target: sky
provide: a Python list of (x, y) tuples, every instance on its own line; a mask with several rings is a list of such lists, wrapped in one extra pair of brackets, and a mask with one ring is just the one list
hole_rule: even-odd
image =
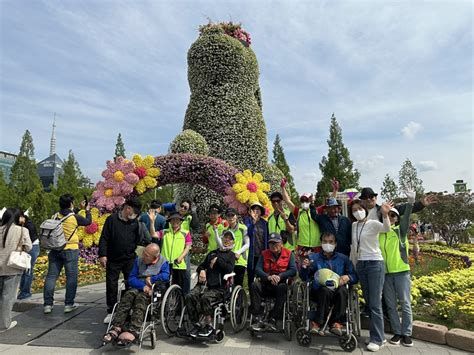
[(266, 122), (269, 158), (276, 134), (280, 135), (287, 160), (299, 192), (314, 192), (320, 176), (319, 163), (327, 153), (330, 117), (334, 113), (342, 130), (344, 144), (349, 149), (354, 165), (361, 173), (360, 184), (379, 191), (386, 173), (397, 179), (402, 162), (408, 158), (415, 164), (426, 191), (453, 191), (454, 180), (463, 179), (473, 189), (473, 3), (469, 1), (243, 1), (152, 1), (94, 0), (74, 1), (0, 0), (1, 33), (0, 38), (0, 149), (16, 153), (26, 128), (32, 133), (37, 161), (48, 157), (53, 117), (56, 112), (57, 153), (64, 159), (71, 148), (84, 174), (96, 183), (107, 161), (113, 157), (118, 133), (122, 134), (127, 154), (166, 155), (170, 141), (181, 131), (190, 94), (187, 78), (187, 51), (198, 36), (198, 26), (209, 22), (232, 21), (241, 23), (250, 34), (259, 65), (264, 118)]

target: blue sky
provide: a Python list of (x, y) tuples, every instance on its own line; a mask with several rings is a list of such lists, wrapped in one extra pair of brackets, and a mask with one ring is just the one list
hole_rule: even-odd
[(2, 0), (0, 4), (1, 40), (0, 150), (17, 152), (23, 132), (28, 128), (33, 136), (38, 161), (48, 156), (53, 112), (57, 113), (57, 151), (62, 158), (72, 149), (84, 173), (95, 182), (113, 154), (118, 133), (122, 133), (128, 155), (135, 153), (159, 155), (166, 153), (170, 141), (181, 131), (189, 96), (186, 57), (187, 51), (198, 35), (197, 27), (209, 20), (241, 22), (252, 37), (252, 47), (259, 61), (264, 117), (267, 125), (268, 145), (270, 152), (276, 133), (280, 134), (287, 158), (299, 191), (314, 191), (320, 176), (318, 164), (327, 151), (330, 117), (334, 111), (342, 130), (345, 143), (357, 168), (361, 171), (361, 184), (379, 190), (386, 172), (396, 177), (403, 161), (408, 158), (415, 164), (427, 190), (452, 191), (452, 182), (463, 178), (473, 188), (473, 6), (472, 1), (395, 1), (96, 1), (22, 1)]

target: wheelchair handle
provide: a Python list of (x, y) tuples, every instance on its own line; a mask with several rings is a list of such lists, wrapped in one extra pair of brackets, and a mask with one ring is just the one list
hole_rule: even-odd
[(225, 274), (223, 278), (226, 282), (229, 278), (236, 276), (234, 275), (236, 275), (235, 272), (231, 272), (233, 273)]

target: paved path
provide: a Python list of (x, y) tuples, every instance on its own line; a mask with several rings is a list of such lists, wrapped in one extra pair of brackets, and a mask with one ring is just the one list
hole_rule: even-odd
[[(101, 347), (101, 337), (107, 327), (102, 323), (106, 311), (105, 304), (105, 284), (97, 284), (79, 288), (77, 300), (81, 305), (79, 309), (67, 315), (63, 313), (64, 290), (58, 291), (55, 296), (56, 304), (51, 315), (42, 314), (42, 295), (38, 294), (26, 301), (18, 302), (15, 306), (15, 318), (18, 322), (18, 326), (7, 332), (0, 334), (0, 354), (98, 354), (133, 353), (139, 351), (138, 346), (133, 346), (127, 350), (119, 350), (111, 346)], [(157, 348), (153, 352), (149, 346), (149, 341), (145, 341), (142, 352), (162, 354), (224, 354), (228, 355), (279, 354), (340, 354), (344, 353), (338, 345), (337, 338), (333, 336), (322, 337), (314, 337), (311, 346), (307, 348), (299, 346), (296, 340), (289, 342), (284, 339), (283, 335), (269, 334), (261, 339), (252, 338), (246, 330), (234, 335), (230, 329), (226, 329), (226, 337), (222, 344), (201, 344), (191, 343), (183, 339), (173, 338), (167, 338), (159, 327)], [(395, 354), (399, 355), (420, 354), (468, 354), (459, 350), (422, 341), (414, 340), (414, 347), (410, 348), (399, 346), (388, 345), (381, 349), (377, 354)], [(366, 347), (361, 344), (352, 354), (370, 353), (363, 349)], [(367, 337), (367, 331), (363, 331), (363, 335)]]

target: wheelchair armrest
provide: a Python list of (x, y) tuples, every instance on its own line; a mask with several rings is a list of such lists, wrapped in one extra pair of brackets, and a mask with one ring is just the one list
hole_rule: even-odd
[(227, 281), (228, 279), (235, 276), (236, 275), (235, 272), (231, 272), (233, 273), (225, 274), (223, 278), (223, 279)]

